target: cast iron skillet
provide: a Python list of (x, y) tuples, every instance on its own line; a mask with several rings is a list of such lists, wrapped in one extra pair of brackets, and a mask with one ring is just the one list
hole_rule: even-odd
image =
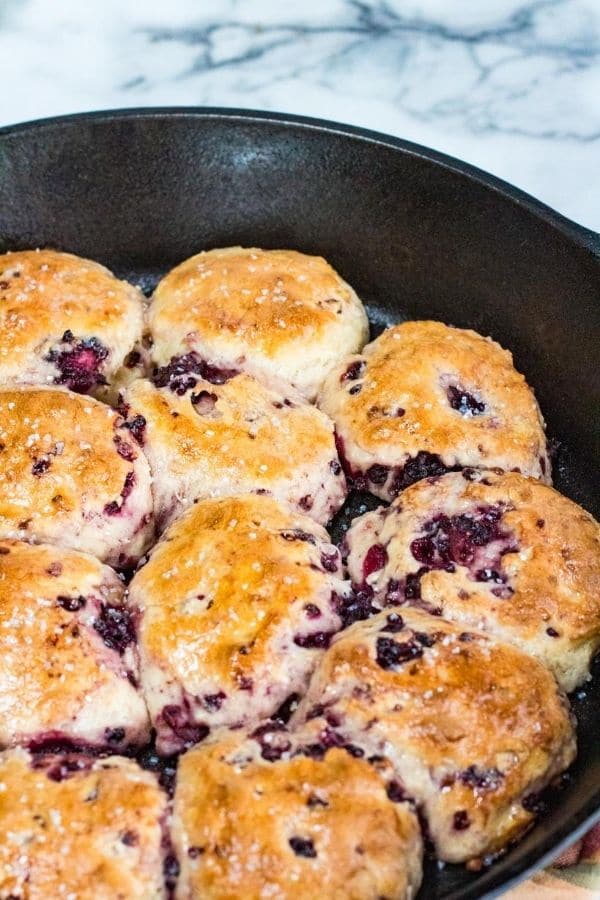
[[(200, 249), (235, 244), (293, 248), (326, 256), (366, 301), (375, 334), (389, 321), (429, 317), (491, 335), (514, 352), (516, 364), (536, 390), (552, 438), (560, 442), (554, 477), (557, 487), (598, 516), (600, 501), (595, 463), (600, 451), (597, 411), (600, 407), (600, 238), (506, 184), (470, 166), (413, 144), (364, 130), (298, 117), (219, 109), (160, 109), (95, 113), (0, 128), (0, 250), (49, 245), (91, 257), (151, 289), (160, 273)], [(600, 817), (600, 668), (594, 680), (573, 702), (579, 722), (579, 754), (566, 787), (550, 796), (547, 811), (525, 839), (491, 867), (477, 874), (452, 865), (439, 872), (433, 862), (427, 865), (422, 898), (477, 898), (494, 896), (546, 862)], [(362, 507), (359, 497), (336, 523), (336, 534)]]

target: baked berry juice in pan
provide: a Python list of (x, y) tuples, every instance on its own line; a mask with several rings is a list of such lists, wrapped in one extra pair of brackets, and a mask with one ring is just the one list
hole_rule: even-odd
[[(572, 756), (568, 721), (546, 666), (569, 693), (577, 722), (577, 756), (562, 785), (526, 795), (525, 814), (544, 804), (544, 813), (519, 842), (487, 868), (465, 868), (454, 860), (477, 855), (486, 800), (499, 789), (502, 772), (473, 765), (447, 775), (439, 795), (422, 802), (438, 824), (430, 835), (446, 865), (425, 861), (422, 897), (490, 897), (544, 863), (599, 817), (598, 677), (587, 682), (567, 611), (544, 622), (543, 635), (530, 640), (524, 622), (501, 609), (514, 583), (530, 600), (530, 623), (539, 613), (528, 587), (544, 568), (519, 557), (514, 535), (568, 527), (573, 548), (586, 547), (589, 519), (577, 523), (566, 501), (549, 499), (549, 471), (555, 488), (597, 517), (600, 512), (596, 460), (598, 454), (600, 243), (599, 238), (497, 180), (454, 160), (384, 136), (311, 120), (220, 110), (152, 110), (74, 116), (0, 130), (0, 251), (51, 246), (97, 261), (149, 295), (165, 272), (202, 249), (237, 247), (287, 248), (324, 257), (367, 306), (371, 341), (391, 324), (430, 319), (490, 336), (514, 355), (515, 366), (531, 385), (546, 421), (552, 460), (546, 458), (536, 407), (516, 381), (508, 395), (494, 395), (505, 360), (492, 346), (469, 348), (489, 374), (486, 390), (476, 393), (455, 377), (439, 382), (447, 410), (466, 428), (493, 411), (500, 423), (493, 441), (475, 447), (459, 429), (448, 438), (457, 458), (442, 444), (431, 454), (390, 456), (371, 430), (369, 384), (388, 350), (361, 350), (366, 334), (359, 315), (317, 347), (287, 348), (273, 372), (260, 357), (250, 361), (262, 378), (258, 390), (249, 374), (243, 402), (278, 411), (292, 435), (310, 428), (329, 466), (326, 482), (306, 467), (289, 497), (268, 469), (258, 471), (276, 506), (268, 514), (259, 499), (261, 537), (279, 522), (278, 498), (292, 502), (298, 512), (276, 526), (318, 602), (300, 604), (298, 626), (276, 632), (282, 647), (290, 645), (286, 707), (303, 735), (301, 746), (281, 727), (262, 728), (248, 747), (235, 738), (220, 757), (204, 742), (184, 756), (168, 847), (163, 797), (143, 773), (119, 762), (103, 767), (67, 753), (33, 771), (22, 751), (14, 750), (4, 765), (12, 780), (38, 778), (48, 795), (66, 785), (102, 796), (136, 791), (148, 815), (143, 822), (124, 822), (120, 839), (127, 855), (160, 844), (168, 883), (190, 878), (206, 851), (196, 839), (189, 801), (201, 790), (255, 790), (257, 756), (274, 762), (261, 783), (285, 823), (319, 813), (332, 783), (377, 798), (363, 808), (355, 795), (344, 796), (342, 806), (355, 809), (363, 849), (388, 878), (399, 858), (414, 859), (421, 839), (403, 794), (419, 766), (393, 778), (352, 702), (353, 682), (317, 672), (303, 701), (289, 701), (306, 676), (304, 654), (326, 647), (328, 634), (367, 611), (373, 617), (333, 645), (339, 659), (371, 653), (378, 714), (386, 727), (388, 680), (401, 664), (408, 706), (436, 683), (413, 684), (429, 655), (468, 687), (479, 671), (511, 671), (505, 688), (532, 704), (522, 722), (544, 708), (537, 734), (550, 729), (545, 751), (560, 773)], [(157, 757), (137, 702), (141, 653), (145, 695), (162, 697), (165, 659), (147, 605), (161, 561), (153, 553), (145, 581), (131, 599), (146, 624), (137, 638), (122, 613), (122, 589), (104, 565), (73, 549), (73, 520), (67, 528), (39, 538), (64, 547), (20, 562), (62, 600), (43, 612), (52, 628), (77, 618), (77, 632), (68, 634), (71, 671), (110, 673), (96, 678), (95, 714), (78, 718), (79, 733), (112, 744), (141, 743), (140, 759), (168, 786), (175, 776), (172, 756)], [(148, 440), (141, 411), (158, 400), (134, 385), (149, 348), (131, 346), (128, 329), (135, 329), (136, 291), (114, 289), (120, 324), (93, 321), (97, 342), (66, 328), (58, 344), (32, 361), (27, 382), (60, 371), (61, 384), (94, 396), (83, 413), (75, 399), (65, 413), (77, 425), (98, 419), (98, 401), (116, 402), (113, 385), (123, 391), (125, 424), (110, 420), (107, 467), (124, 487), (109, 501), (105, 482), (94, 487), (91, 521), (108, 523), (75, 535), (82, 548), (112, 565), (133, 566), (148, 547), (148, 473), (138, 444)], [(164, 316), (157, 390), (171, 415), (181, 416), (190, 376), (208, 382), (194, 391), (196, 412), (209, 422), (221, 405), (239, 403), (231, 388), (240, 379), (221, 349), (202, 372), (173, 352), (177, 328)], [(237, 539), (214, 526), (224, 507), (195, 507), (173, 526), (171, 547), (206, 554), (223, 566)], [(311, 406), (324, 370), (345, 357), (319, 395), (318, 406), (337, 421), (339, 455), (357, 487), (328, 530), (347, 560), (356, 591), (348, 598), (340, 578), (340, 555), (321, 528), (341, 503), (336, 451)], [(204, 737), (199, 725), (181, 720), (181, 708), (163, 701), (157, 707), (158, 750), (167, 755)], [(218, 725), (265, 708), (259, 691), (245, 707), (236, 707), (216, 688), (201, 699)], [(181, 488), (196, 490), (203, 473), (184, 471), (179, 482), (159, 478), (163, 527), (177, 515)], [(318, 864), (318, 843), (300, 829), (284, 838), (291, 865)], [(72, 446), (39, 455), (27, 477), (37, 486), (54, 471), (67, 471)], [(508, 649), (496, 652), (473, 636), (463, 609), (465, 591), (479, 625), (502, 634)], [(405, 363), (423, 384), (444, 335), (428, 330), (426, 360), (415, 351)], [(318, 777), (320, 786), (297, 808), (282, 802), (287, 786)], [(540, 480), (534, 492), (523, 492), (518, 474), (479, 476), (482, 457), (495, 469), (518, 469)], [(242, 502), (234, 514), (225, 506), (241, 542), (259, 513)], [(392, 389), (379, 402), (396, 422), (410, 418)], [(468, 704), (446, 727), (451, 741), (472, 725)], [(164, 442), (154, 442), (149, 467), (170, 473)], [(46, 390), (25, 389), (34, 415), (47, 415)], [(131, 733), (118, 728), (114, 681), (120, 672), (119, 707), (128, 706)], [(142, 870), (130, 890), (159, 890), (156, 873)], [(397, 895), (419, 879), (409, 864), (396, 872)], [(469, 647), (471, 669), (459, 674), (453, 642)], [(519, 441), (503, 440), (502, 417), (522, 425)], [(22, 742), (41, 727), (23, 716), (14, 721)], [(387, 835), (391, 857), (368, 842), (377, 826)], [(430, 496), (427, 480), (408, 488), (415, 477), (441, 476), (443, 491)], [(110, 823), (110, 804), (97, 802), (88, 819)], [(279, 559), (281, 539), (260, 545), (265, 560)], [(65, 681), (55, 700), (67, 709), (75, 686)], [(454, 625), (430, 628), (435, 604)], [(384, 515), (367, 513), (407, 489)], [(490, 616), (481, 597), (496, 596), (500, 611)], [(87, 276), (102, 290), (104, 270), (93, 266)], [(120, 373), (104, 372), (106, 345)], [(84, 427), (106, 443), (99, 419)], [(527, 673), (519, 668), (523, 647), (533, 657)], [(409, 747), (413, 735), (391, 732), (391, 739)], [(460, 510), (466, 502), (478, 511), (466, 524)], [(323, 734), (333, 735), (338, 748), (323, 752)], [(423, 748), (418, 765), (439, 765)], [(402, 592), (413, 606), (390, 608)], [(226, 450), (209, 477), (227, 467)], [(343, 836), (348, 822), (340, 811), (336, 827)], [(165, 572), (179, 563), (163, 552)], [(39, 313), (40, 341), (50, 327)], [(194, 781), (198, 765), (207, 773), (200, 786)], [(74, 583), (85, 584), (85, 595), (72, 596)], [(242, 782), (231, 776), (244, 758)], [(410, 325), (399, 344), (411, 348)], [(476, 806), (454, 801), (474, 794)], [(336, 696), (320, 701), (335, 681)], [(292, 437), (289, 453), (304, 454)], [(466, 347), (455, 346), (459, 365)], [(337, 303), (334, 284), (326, 298)]]

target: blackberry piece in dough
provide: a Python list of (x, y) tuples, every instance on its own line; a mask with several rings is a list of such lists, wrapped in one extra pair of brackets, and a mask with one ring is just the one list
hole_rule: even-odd
[(76, 897), (80, 900), (167, 900), (163, 877), (163, 823), (167, 813), (167, 799), (153, 776), (131, 760), (118, 757), (99, 759), (78, 754), (50, 756), (32, 755), (21, 748), (0, 753), (0, 897), (25, 897), (29, 900)]
[(314, 746), (335, 742), (356, 744), (368, 756), (386, 756), (396, 771), (398, 792), (413, 799), (422, 812), (438, 857), (449, 862), (469, 862), (473, 865), (502, 851), (532, 823), (539, 794), (570, 765), (575, 756), (575, 733), (566, 697), (560, 692), (551, 673), (543, 665), (510, 645), (496, 643), (481, 633), (463, 629), (439, 617), (408, 607), (399, 607), (357, 623), (336, 637), (318, 665), (307, 693), (290, 723), (292, 728), (306, 728)]
[(317, 403), (335, 422), (340, 457), (355, 487), (367, 490), (384, 500), (391, 500), (414, 481), (464, 467), (511, 469), (550, 483), (550, 469), (543, 420), (533, 393), (522, 376), (514, 368), (511, 354), (487, 337), (432, 321), (413, 321), (390, 327), (357, 356), (348, 357), (328, 375)]
[(277, 377), (293, 385), (309, 399), (313, 400), (329, 369), (347, 354), (358, 351), (368, 338), (368, 323), (363, 305), (355, 293), (324, 259), (290, 250), (264, 250), (253, 248), (230, 247), (203, 252), (183, 262), (166, 275), (158, 285), (149, 308), (149, 324), (153, 339), (153, 357), (157, 365), (164, 366), (173, 358), (194, 352), (227, 368), (238, 367), (255, 374)]
[(248, 495), (200, 501), (173, 523), (131, 582), (129, 602), (137, 610), (142, 685), (161, 753), (173, 753), (201, 740), (216, 726), (253, 728), (264, 718), (279, 714), (281, 705), (293, 706), (294, 699), (305, 690), (313, 668), (332, 636), (341, 627), (347, 584), (342, 579), (340, 555), (321, 526), (271, 498)]
[(421, 481), (407, 489), (388, 509), (369, 513), (355, 520), (347, 534), (349, 574), (362, 595), (368, 595), (377, 607), (406, 602), (433, 610), (465, 627), (479, 628), (499, 639), (513, 643), (548, 665), (565, 691), (571, 691), (588, 678), (590, 661), (600, 645), (600, 525), (583, 509), (548, 486), (514, 473), (502, 474), (467, 470)]
[(61, 388), (35, 387), (1, 387), (0, 392), (0, 537), (17, 538), (34, 542), (47, 542), (87, 552), (117, 567), (132, 566), (145, 551), (153, 536), (153, 509), (149, 466), (132, 433), (113, 409), (89, 397), (79, 395)]
[(156, 372), (153, 382), (140, 380), (133, 383), (125, 394), (130, 420), (144, 419), (143, 446), (153, 472), (153, 487), (158, 523), (163, 527), (195, 499), (255, 492), (287, 501), (322, 524), (328, 522), (344, 502), (346, 494), (344, 477), (335, 447), (332, 424), (326, 416), (308, 403), (293, 389), (278, 382), (267, 385), (248, 374), (216, 368), (192, 354)]
[(111, 386), (127, 369), (128, 359), (142, 335), (143, 296), (139, 290), (126, 282), (118, 280), (110, 271), (93, 261), (53, 250), (26, 250), (0, 255), (0, 381), (27, 384), (58, 384), (80, 393), (90, 393), (105, 399), (111, 392)]
[(84, 747), (117, 749), (145, 742), (149, 736), (149, 719), (143, 699), (134, 686), (138, 678), (138, 665), (135, 647), (135, 628), (124, 599), (124, 584), (112, 570), (86, 554), (45, 545), (34, 546), (20, 541), (0, 540), (0, 748), (20, 743), (42, 746), (48, 743), (69, 743)]
[[(181, 900), (198, 897), (213, 900), (242, 896), (248, 900), (274, 896), (286, 900), (311, 900), (316, 896), (362, 900), (409, 900), (416, 895), (421, 879), (422, 844), (417, 818), (406, 803), (392, 801), (377, 770), (365, 760), (339, 748), (328, 749), (318, 758), (287, 753), (277, 759), (265, 757), (260, 738), (246, 740), (240, 735), (229, 735), (189, 751), (180, 759), (171, 833), (181, 867), (176, 897)], [(292, 746), (286, 735), (281, 735), (280, 746)]]

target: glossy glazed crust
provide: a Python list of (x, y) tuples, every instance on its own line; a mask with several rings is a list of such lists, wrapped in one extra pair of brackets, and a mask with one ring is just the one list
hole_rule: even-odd
[[(330, 750), (321, 761), (301, 756), (270, 763), (261, 758), (256, 742), (232, 736), (189, 752), (180, 761), (174, 811), (172, 833), (182, 868), (176, 895), (179, 900), (201, 897), (207, 900), (224, 900), (242, 896), (248, 900), (274, 896), (283, 900), (312, 900), (316, 895), (337, 900), (375, 900), (382, 897), (399, 900), (415, 897), (421, 878), (421, 839), (416, 818), (406, 805), (389, 801), (382, 780), (367, 762), (338, 749)], [(294, 850), (289, 842), (295, 838), (310, 842)]]
[[(365, 348), (361, 355), (350, 357), (335, 367), (327, 378), (317, 404), (334, 420), (349, 465), (355, 473), (364, 474), (373, 466), (402, 467), (420, 453), (434, 454), (445, 467), (466, 466), (511, 470), (518, 469), (524, 474), (549, 482), (550, 472), (543, 421), (533, 393), (522, 376), (514, 369), (511, 354), (494, 342), (471, 331), (453, 328), (435, 321), (413, 321), (391, 327)], [(391, 473), (385, 482), (369, 480), (368, 488), (375, 495), (388, 500), (397, 494)], [(457, 391), (470, 393), (476, 401), (485, 404), (484, 412), (462, 414)]]
[(314, 398), (327, 372), (341, 358), (360, 349), (369, 336), (365, 310), (355, 293), (321, 257), (309, 256), (294, 251), (233, 247), (200, 253), (177, 266), (158, 284), (149, 311), (149, 324), (154, 341), (153, 356), (158, 365), (164, 365), (174, 356), (194, 350), (211, 361), (238, 364), (249, 371), (275, 375), (291, 383), (310, 399)]
[(175, 521), (152, 552), (148, 563), (135, 575), (130, 587), (130, 603), (140, 610), (139, 639), (143, 689), (158, 736), (158, 746), (168, 752), (181, 749), (181, 740), (163, 716), (164, 707), (177, 707), (177, 718), (185, 723), (251, 728), (273, 713), (292, 694), (303, 693), (320, 653), (321, 635), (330, 636), (342, 626), (335, 604), (348, 587), (342, 579), (340, 556), (324, 529), (308, 518), (269, 498), (250, 495), (201, 501)]
[(143, 744), (149, 737), (149, 720), (142, 698), (132, 685), (128, 676), (137, 678), (137, 658), (131, 645), (121, 654), (106, 645), (95, 627), (102, 605), (114, 608), (123, 605), (124, 585), (115, 573), (90, 556), (45, 545), (35, 546), (18, 541), (0, 540), (0, 748), (41, 738), (51, 734), (57, 739), (70, 739), (94, 746), (125, 746), (131, 743)]
[(268, 387), (248, 374), (237, 374), (224, 384), (213, 384), (196, 375), (194, 387), (180, 396), (168, 387), (156, 387), (146, 379), (135, 382), (125, 394), (131, 416), (142, 414), (146, 422), (144, 448), (154, 475), (153, 488), (158, 519), (163, 526), (195, 499), (260, 491), (289, 502), (323, 524), (331, 518), (346, 498), (345, 481), (335, 449), (332, 424), (326, 416), (307, 403), (292, 389), (280, 384)]
[[(487, 556), (492, 569), (454, 563), (452, 572), (434, 568), (420, 576), (421, 600), (463, 626), (480, 628), (503, 640), (511, 641), (549, 665), (565, 691), (571, 691), (589, 676), (589, 664), (600, 643), (600, 526), (586, 511), (548, 486), (514, 473), (471, 472), (446, 474), (435, 480), (425, 479), (410, 487), (386, 510), (370, 513), (354, 521), (346, 539), (349, 547), (348, 568), (353, 582), (363, 582), (365, 559), (373, 544), (385, 549), (385, 564), (365, 579), (374, 590), (376, 602), (383, 607), (391, 582), (406, 583), (406, 577), (418, 571), (422, 563), (414, 555), (411, 548), (419, 555), (417, 543), (440, 517), (477, 517), (479, 509), (494, 508), (501, 510), (500, 527), (507, 532), (506, 540)], [(493, 578), (496, 569), (501, 578)], [(492, 576), (488, 582), (479, 579)]]
[(2, 387), (0, 391), (0, 536), (54, 543), (88, 552), (114, 565), (130, 564), (144, 552), (153, 534), (152, 503), (149, 466), (141, 451), (115, 411), (93, 399), (60, 388), (38, 387)]
[[(27, 250), (0, 255), (0, 381), (33, 384), (50, 384), (61, 374), (55, 363), (45, 358), (55, 349), (69, 349), (62, 336), (69, 330), (75, 341), (97, 339), (109, 353), (100, 363), (99, 372), (110, 383), (142, 334), (142, 293), (131, 285), (114, 277), (111, 272), (96, 262), (53, 250)], [(103, 386), (93, 385), (91, 393), (105, 393)]]
[[(329, 721), (336, 721), (336, 731), (371, 754), (382, 754), (391, 761), (404, 788), (422, 808), (439, 858), (452, 862), (465, 862), (496, 853), (517, 837), (532, 823), (531, 799), (571, 764), (575, 755), (575, 739), (566, 699), (559, 692), (547, 668), (508, 645), (495, 644), (483, 635), (457, 627), (442, 619), (412, 608), (398, 607), (395, 613), (402, 621), (390, 627), (387, 610), (353, 626), (336, 637), (315, 671), (309, 690), (291, 723), (297, 727), (307, 721), (317, 740)], [(327, 719), (317, 717), (324, 706)]]
[(166, 812), (166, 798), (152, 775), (143, 771), (132, 761), (117, 757), (98, 760), (80, 758), (81, 770), (70, 772), (63, 781), (52, 778), (53, 764), (37, 769), (35, 759), (21, 749), (0, 753), (0, 835), (0, 896), (26, 898), (30, 900), (76, 897), (80, 900), (154, 900), (165, 897), (162, 874), (161, 821)]

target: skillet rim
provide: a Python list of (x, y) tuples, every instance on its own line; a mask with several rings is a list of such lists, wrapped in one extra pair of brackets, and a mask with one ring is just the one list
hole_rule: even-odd
[[(0, 127), (0, 144), (7, 138), (31, 131), (39, 132), (76, 125), (81, 122), (145, 119), (223, 119), (271, 123), (334, 134), (397, 150), (406, 155), (424, 159), (479, 184), (524, 209), (535, 218), (557, 231), (574, 246), (589, 253), (600, 269), (600, 233), (575, 222), (526, 192), (506, 181), (460, 159), (425, 146), (374, 130), (314, 117), (233, 107), (203, 106), (149, 106), (98, 110), (34, 119)], [(559, 830), (560, 838), (550, 846), (547, 841), (533, 848), (519, 860), (502, 864), (502, 859), (474, 879), (472, 883), (452, 890), (443, 895), (444, 900), (491, 900), (546, 866), (600, 820), (600, 786)]]
[(0, 139), (26, 131), (65, 126), (80, 121), (150, 118), (221, 118), (271, 122), (357, 138), (372, 144), (387, 146), (409, 155), (426, 159), (442, 167), (456, 172), (500, 194), (555, 229), (582, 249), (587, 250), (600, 262), (600, 233), (568, 218), (532, 195), (507, 181), (461, 159), (426, 146), (378, 131), (325, 119), (276, 111), (268, 111), (234, 107), (176, 105), (114, 108), (45, 117), (0, 126)]

